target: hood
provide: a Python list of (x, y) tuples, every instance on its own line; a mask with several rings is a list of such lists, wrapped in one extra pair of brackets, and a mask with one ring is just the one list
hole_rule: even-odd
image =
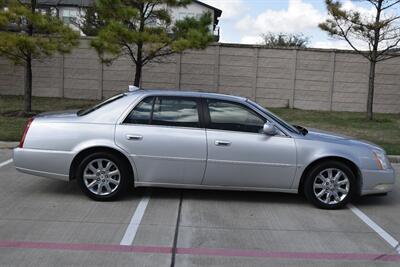
[(66, 110), (64, 111), (58, 111), (46, 112), (38, 114), (35, 118), (66, 118), (77, 117), (77, 114), (78, 110)]
[(308, 133), (306, 136), (312, 139), (338, 140), (351, 140), (355, 138), (351, 137), (341, 134), (331, 132), (317, 129), (312, 128), (308, 128)]
[(309, 139), (328, 142), (337, 143), (342, 143), (344, 142), (349, 144), (350, 145), (357, 145), (366, 146), (372, 149), (374, 149), (384, 151), (384, 149), (377, 145), (371, 142), (363, 140), (359, 140), (353, 137), (348, 136), (341, 134), (331, 132), (312, 128), (308, 128), (308, 133), (305, 137)]

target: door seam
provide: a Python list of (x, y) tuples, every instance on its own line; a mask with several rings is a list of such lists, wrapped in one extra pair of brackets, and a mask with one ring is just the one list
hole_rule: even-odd
[(206, 155), (205, 166), (202, 179), (200, 185), (204, 185), (203, 184), (205, 177), (205, 175), (207, 170), (208, 162), (208, 149), (209, 151), (208, 145), (209, 147), (208, 142), (208, 138), (207, 131), (208, 130), (204, 129), (205, 133), (206, 149)]

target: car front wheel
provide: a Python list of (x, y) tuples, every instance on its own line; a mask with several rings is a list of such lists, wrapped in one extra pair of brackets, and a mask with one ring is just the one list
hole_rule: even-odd
[(338, 209), (344, 207), (353, 197), (356, 190), (356, 177), (350, 168), (345, 164), (341, 162), (335, 162), (325, 162), (318, 165), (311, 169), (311, 170), (307, 175), (304, 185), (304, 191), (307, 199), (317, 207), (325, 209)]
[(78, 182), (81, 189), (86, 195), (95, 200), (102, 201), (109, 200), (113, 200), (119, 197), (125, 189), (125, 185), (128, 175), (119, 157), (113, 155), (115, 154), (98, 152), (87, 156), (84, 158), (78, 168)]

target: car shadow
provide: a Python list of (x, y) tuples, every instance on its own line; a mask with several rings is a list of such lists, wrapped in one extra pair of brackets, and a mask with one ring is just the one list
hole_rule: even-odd
[[(137, 200), (150, 193), (152, 199), (158, 199), (179, 200), (182, 193), (184, 200), (201, 201), (222, 201), (231, 202), (254, 203), (300, 205), (310, 205), (303, 194), (294, 194), (274, 192), (244, 191), (217, 190), (193, 189), (151, 188), (138, 187), (140, 188), (129, 187), (124, 196), (116, 201), (124, 201), (122, 202)], [(70, 197), (70, 196), (82, 198), (86, 197), (80, 189), (76, 181), (68, 182), (44, 179), (46, 180), (32, 185), (36, 188), (31, 188), (31, 190), (44, 193), (51, 196), (58, 197)], [(356, 198), (352, 203), (358, 206), (379, 206), (383, 205), (387, 206), (394, 205), (399, 202), (400, 196), (395, 190), (385, 195), (369, 195)]]
[(181, 193), (185, 201), (220, 201), (233, 202), (254, 203), (277, 204), (300, 204), (309, 205), (307, 201), (303, 195), (297, 194), (281, 193), (269, 192), (247, 191), (214, 190), (196, 189), (183, 189), (161, 188), (135, 188), (129, 190), (124, 199), (132, 199), (134, 195), (144, 195), (150, 193), (152, 198), (161, 200), (166, 199), (170, 200), (173, 199), (179, 200)]
[(353, 204), (359, 206), (359, 207), (366, 206), (393, 206), (399, 203), (400, 199), (400, 194), (395, 190), (386, 194), (376, 195), (368, 195), (359, 197), (353, 201)]

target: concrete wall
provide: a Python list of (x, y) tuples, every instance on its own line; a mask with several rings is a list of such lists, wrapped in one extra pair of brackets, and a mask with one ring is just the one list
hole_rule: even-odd
[[(142, 80), (142, 87), (148, 88), (190, 90), (225, 93), (246, 96), (265, 106), (274, 107), (291, 107), (305, 109), (345, 111), (365, 111), (368, 83), (368, 62), (359, 55), (346, 51), (311, 49), (304, 50), (288, 49), (268, 49), (258, 46), (223, 44), (215, 44), (202, 51), (190, 51), (165, 58), (162, 63), (152, 63), (145, 67)], [(44, 96), (91, 99), (101, 99), (126, 90), (129, 84), (133, 84), (134, 67), (128, 58), (121, 58), (109, 67), (100, 63), (96, 53), (90, 46), (87, 39), (83, 39), (80, 47), (67, 55), (56, 56), (48, 60), (34, 63), (33, 93), (37, 96)], [(378, 64), (377, 69), (375, 101), (375, 112), (400, 113), (400, 57)], [(24, 71), (22, 67), (14, 66), (0, 57), (0, 94), (13, 94), (18, 95), (23, 93), (23, 79)]]

